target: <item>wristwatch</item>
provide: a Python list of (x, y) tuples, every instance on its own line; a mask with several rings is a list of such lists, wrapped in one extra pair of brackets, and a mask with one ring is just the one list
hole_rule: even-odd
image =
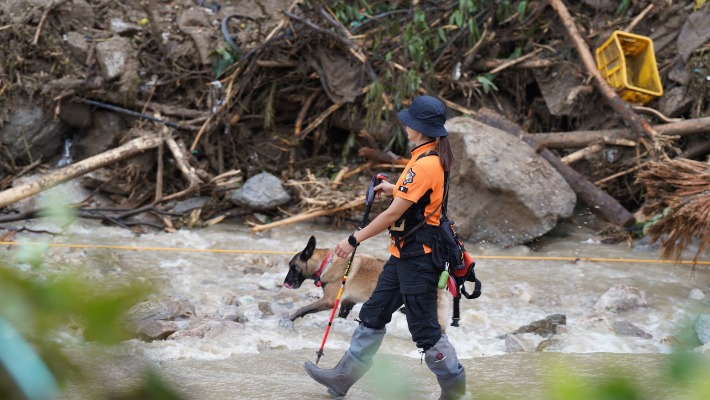
[(348, 238), (348, 242), (352, 247), (356, 247), (360, 244), (357, 241), (357, 240), (354, 235), (355, 234), (351, 234)]

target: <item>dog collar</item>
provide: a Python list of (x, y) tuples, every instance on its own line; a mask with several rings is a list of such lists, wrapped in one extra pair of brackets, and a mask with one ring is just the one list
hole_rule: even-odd
[(315, 275), (315, 284), (318, 288), (319, 287), (323, 284), (320, 278), (323, 272), (327, 266), (328, 264), (332, 263), (332, 259), (333, 253), (329, 252), (323, 260), (319, 269)]

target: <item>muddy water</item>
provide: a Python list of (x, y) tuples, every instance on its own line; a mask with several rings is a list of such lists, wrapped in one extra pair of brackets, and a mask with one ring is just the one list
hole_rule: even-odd
[[(448, 334), (470, 376), (470, 392), (506, 398), (540, 398), (547, 385), (554, 384), (557, 375), (548, 368), (560, 364), (565, 371), (577, 371), (588, 380), (603, 379), (605, 369), (599, 366), (632, 368), (640, 371), (639, 381), (654, 398), (674, 398), (653, 385), (672, 349), (663, 337), (675, 334), (692, 316), (704, 307), (700, 301), (688, 299), (690, 289), (699, 288), (710, 296), (710, 276), (707, 267), (700, 267), (692, 279), (689, 266), (664, 264), (499, 260), (479, 260), (476, 270), (484, 284), (482, 297), (474, 301), (462, 300), (460, 328), (448, 327)], [(190, 397), (224, 399), (325, 398), (321, 388), (306, 378), (301, 362), (314, 359), (330, 313), (320, 312), (295, 321), (295, 330), (279, 329), (279, 315), (258, 318), (258, 313), (238, 328), (200, 338), (186, 338), (148, 343), (133, 339), (108, 350), (67, 339), (68, 353), (78, 362), (91, 367), (113, 391), (123, 391), (135, 381), (137, 371), (146, 366), (157, 369)], [(105, 250), (54, 249), (47, 254), (50, 260), (66, 262), (75, 271), (90, 278), (115, 275), (154, 282), (159, 291), (156, 298), (171, 295), (188, 299), (196, 306), (198, 317), (178, 323), (184, 329), (215, 322), (209, 299), (251, 296), (255, 302), (266, 301), (277, 304), (276, 313), (289, 313), (315, 300), (321, 292), (307, 280), (299, 290), (281, 287), (290, 256)], [(318, 247), (331, 247), (350, 232), (308, 222), (275, 229), (260, 236), (250, 236), (242, 225), (224, 223), (202, 230), (149, 234), (137, 237), (127, 231), (78, 221), (56, 242), (156, 247), (300, 251), (311, 234), (317, 238)], [(558, 353), (509, 353), (502, 335), (553, 313), (566, 313), (568, 324), (594, 313), (593, 306), (601, 294), (619, 282), (645, 291), (649, 306), (625, 312), (607, 314), (608, 321), (629, 321), (653, 336), (652, 340), (597, 332), (581, 333)], [(353, 389), (351, 398), (436, 398), (436, 385), (410, 338), (404, 314), (395, 314), (378, 357), (379, 370)], [(544, 239), (530, 246), (519, 246), (507, 249), (479, 244), (466, 245), (473, 255), (596, 257), (628, 259), (656, 259), (655, 251), (642, 246), (604, 245), (594, 241), (593, 230), (582, 225), (564, 225), (565, 237)], [(323, 364), (331, 367), (348, 346), (359, 305), (346, 320), (337, 320), (327, 342)], [(385, 257), (388, 239), (383, 233), (362, 245), (358, 251)], [(92, 398), (96, 394), (91, 386), (69, 387), (66, 398)], [(521, 340), (527, 349), (532, 351), (543, 338), (526, 333)], [(112, 355), (111, 362), (105, 362), (105, 353)], [(23, 237), (31, 241), (37, 237), (29, 234)]]

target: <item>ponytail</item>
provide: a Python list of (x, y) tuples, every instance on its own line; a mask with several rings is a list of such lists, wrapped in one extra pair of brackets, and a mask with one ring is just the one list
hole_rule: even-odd
[(440, 162), (442, 166), (444, 171), (450, 171), (453, 166), (455, 160), (450, 146), (449, 141), (447, 136), (443, 136), (441, 137), (437, 137), (435, 146), (437, 151), (439, 155)]

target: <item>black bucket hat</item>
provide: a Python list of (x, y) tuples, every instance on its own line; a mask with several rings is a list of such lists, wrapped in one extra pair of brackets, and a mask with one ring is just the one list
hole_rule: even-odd
[(398, 114), (401, 121), (407, 126), (428, 137), (438, 137), (449, 136), (444, 126), (446, 119), (446, 113), (445, 106), (437, 99), (431, 96), (419, 96), (412, 101), (410, 108), (401, 110)]

